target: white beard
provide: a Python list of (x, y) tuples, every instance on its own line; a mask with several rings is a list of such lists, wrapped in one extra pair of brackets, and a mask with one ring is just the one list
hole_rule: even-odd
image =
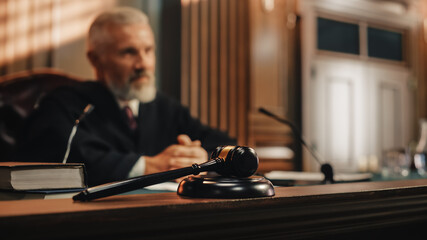
[(136, 84), (129, 81), (123, 86), (116, 86), (113, 81), (107, 81), (107, 85), (116, 97), (123, 100), (127, 100), (138, 99), (140, 102), (145, 103), (153, 101), (156, 95), (156, 91), (155, 82), (154, 76), (150, 76), (150, 81), (146, 83)]
[(143, 85), (138, 88), (134, 87), (132, 87), (130, 88), (127, 96), (128, 98), (128, 100), (133, 99), (135, 98), (139, 100), (140, 102), (145, 103), (153, 101), (156, 95), (156, 88), (154, 84), (146, 84), (148, 85)]

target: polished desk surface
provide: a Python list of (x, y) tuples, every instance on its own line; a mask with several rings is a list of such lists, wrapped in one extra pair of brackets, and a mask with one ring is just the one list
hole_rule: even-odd
[(36, 200), (8, 201), (0, 202), (0, 229), (5, 239), (23, 238), (30, 239), (88, 238), (97, 239), (103, 237), (123, 239), (147, 238), (152, 239), (184, 238), (271, 239), (288, 239), (334, 237), (357, 238), (369, 236), (374, 237), (389, 234), (394, 237), (424, 230), (427, 223), (427, 179), (415, 180), (348, 183), (327, 185), (289, 187), (275, 187), (275, 197), (244, 199), (193, 199), (180, 197), (175, 193), (163, 193), (113, 196), (88, 202), (74, 202), (70, 199)]

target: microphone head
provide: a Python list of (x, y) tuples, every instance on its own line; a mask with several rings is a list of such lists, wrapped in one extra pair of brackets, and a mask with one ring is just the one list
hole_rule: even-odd
[(248, 177), (254, 174), (258, 168), (259, 160), (256, 153), (253, 148), (248, 147), (240, 146), (218, 146), (211, 156), (212, 159), (220, 158), (224, 160), (224, 166), (216, 170), (216, 172), (224, 176), (232, 176), (244, 178), (244, 177)]
[(84, 109), (83, 113), (84, 112), (85, 114), (89, 114), (92, 110), (93, 112), (94, 107), (95, 108), (93, 104), (88, 104)]

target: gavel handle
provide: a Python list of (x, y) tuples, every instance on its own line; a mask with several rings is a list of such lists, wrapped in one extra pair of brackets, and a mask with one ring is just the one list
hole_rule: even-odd
[(218, 159), (214, 159), (199, 165), (200, 164), (194, 164), (190, 167), (172, 170), (164, 172), (156, 173), (128, 179), (126, 180), (109, 183), (89, 188), (73, 196), (73, 200), (78, 201), (88, 201), (109, 196), (115, 195), (138, 189), (156, 184), (172, 180), (192, 174), (196, 175), (204, 171), (208, 171), (215, 170), (223, 165), (224, 160), (219, 158)]

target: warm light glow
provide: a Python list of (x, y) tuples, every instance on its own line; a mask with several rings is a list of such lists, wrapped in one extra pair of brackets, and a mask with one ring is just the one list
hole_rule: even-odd
[(181, 0), (181, 4), (183, 7), (187, 7), (190, 3), (191, 0)]
[(258, 147), (254, 150), (256, 151), (259, 158), (276, 159), (290, 159), (294, 157), (294, 153), (290, 148), (282, 146), (269, 146), (267, 147)]
[(352, 124), (351, 123), (352, 115), (349, 107), (352, 107), (351, 97), (352, 95), (351, 90), (352, 88), (350, 84), (344, 80), (336, 81), (330, 84), (329, 102), (330, 106), (329, 110), (330, 121), (331, 149), (327, 150), (331, 152), (331, 156), (337, 161), (343, 161), (347, 160), (350, 155), (350, 147), (349, 140), (352, 134), (351, 129)]
[(270, 12), (274, 10), (275, 6), (275, 0), (262, 0), (262, 4), (263, 8), (266, 12)]
[(0, 66), (4, 66), (40, 52), (53, 48), (57, 48), (76, 40), (85, 37), (90, 23), (99, 12), (116, 4), (116, 0), (75, 0), (71, 1), (63, 0), (39, 0), (35, 1), (25, 0), (9, 0), (0, 2), (0, 18), (4, 19), (0, 24)]
[(424, 34), (424, 40), (426, 44), (427, 42), (427, 18), (426, 19), (425, 18), (423, 22)]

